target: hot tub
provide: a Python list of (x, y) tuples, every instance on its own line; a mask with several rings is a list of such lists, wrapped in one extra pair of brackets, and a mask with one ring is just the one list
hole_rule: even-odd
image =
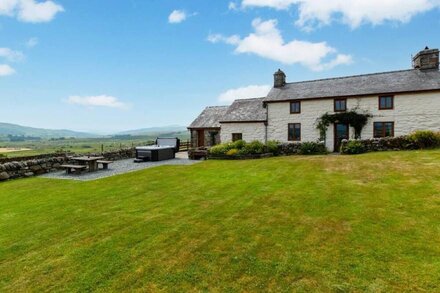
[(175, 154), (179, 151), (180, 144), (180, 140), (177, 138), (157, 138), (155, 144), (150, 146), (142, 146), (136, 147), (136, 161), (159, 161), (173, 159), (175, 158)]

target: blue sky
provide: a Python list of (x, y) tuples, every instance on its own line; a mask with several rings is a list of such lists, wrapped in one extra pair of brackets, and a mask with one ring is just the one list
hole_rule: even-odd
[(272, 83), (272, 75), (279, 67), (286, 72), (288, 81), (296, 81), (410, 68), (411, 55), (427, 46), (440, 48), (440, 0), (355, 0), (351, 1), (331, 0), (322, 1), (302, 0), (239, 0), (233, 1), (209, 0), (95, 0), (91, 1), (79, 0), (0, 0), (0, 121), (45, 128), (64, 128), (97, 132), (114, 132), (129, 129), (173, 124), (188, 125), (206, 105), (228, 104), (233, 98), (263, 96)]

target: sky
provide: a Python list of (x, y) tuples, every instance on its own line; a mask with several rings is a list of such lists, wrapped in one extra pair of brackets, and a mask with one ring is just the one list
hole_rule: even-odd
[(0, 121), (36, 127), (56, 129), (69, 129), (99, 133), (113, 133), (125, 130), (157, 126), (176, 125), (187, 126), (206, 106), (230, 104), (234, 99), (266, 96), (273, 83), (273, 74), (279, 67), (286, 73), (288, 82), (406, 69), (411, 68), (411, 56), (425, 47), (440, 48), (440, 0), (234, 0), (230, 1), (210, 0), (0, 0)]

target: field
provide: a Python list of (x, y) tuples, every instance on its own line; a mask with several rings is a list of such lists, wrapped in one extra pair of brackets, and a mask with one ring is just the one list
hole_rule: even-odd
[(166, 292), (199, 291), (239, 292), (440, 292), (440, 151), (425, 151), (371, 153), (357, 156), (297, 156), (241, 161), (208, 161), (190, 166), (165, 166), (89, 182), (60, 181), (38, 178), (16, 180), (0, 184), (0, 292), (40, 291), (113, 292), (127, 291)]
[(0, 154), (13, 153), (18, 152), (29, 151), (32, 149), (26, 148), (9, 147), (7, 148), (0, 148)]
[[(189, 134), (186, 132), (178, 132), (180, 133), (156, 134), (141, 136), (131, 136), (111, 137), (87, 138), (45, 139), (34, 141), (30, 140), (17, 142), (4, 141), (0, 141), (0, 156), (15, 157), (29, 156), (59, 152), (66, 152), (83, 153), (107, 151), (115, 150), (150, 143), (154, 141), (157, 136), (167, 136), (178, 137), (185, 141), (189, 139)], [(24, 149), (15, 151), (8, 150), (8, 148)]]

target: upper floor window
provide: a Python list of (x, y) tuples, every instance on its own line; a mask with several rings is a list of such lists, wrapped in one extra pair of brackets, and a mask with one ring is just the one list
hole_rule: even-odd
[(392, 109), (394, 108), (394, 96), (380, 96), (379, 99), (379, 110), (383, 110)]
[(234, 142), (238, 140), (242, 140), (242, 133), (232, 133), (232, 141)]
[(299, 123), (291, 123), (289, 124), (288, 125), (288, 141), (300, 141), (301, 139), (301, 124)]
[(290, 113), (292, 114), (296, 114), (301, 113), (301, 102), (299, 101), (294, 101), (290, 103)]
[(374, 122), (374, 137), (376, 138), (389, 137), (393, 137), (394, 135), (394, 122)]
[(335, 99), (334, 102), (334, 111), (337, 112), (341, 112), (346, 111), (346, 105), (347, 100), (345, 99)]

